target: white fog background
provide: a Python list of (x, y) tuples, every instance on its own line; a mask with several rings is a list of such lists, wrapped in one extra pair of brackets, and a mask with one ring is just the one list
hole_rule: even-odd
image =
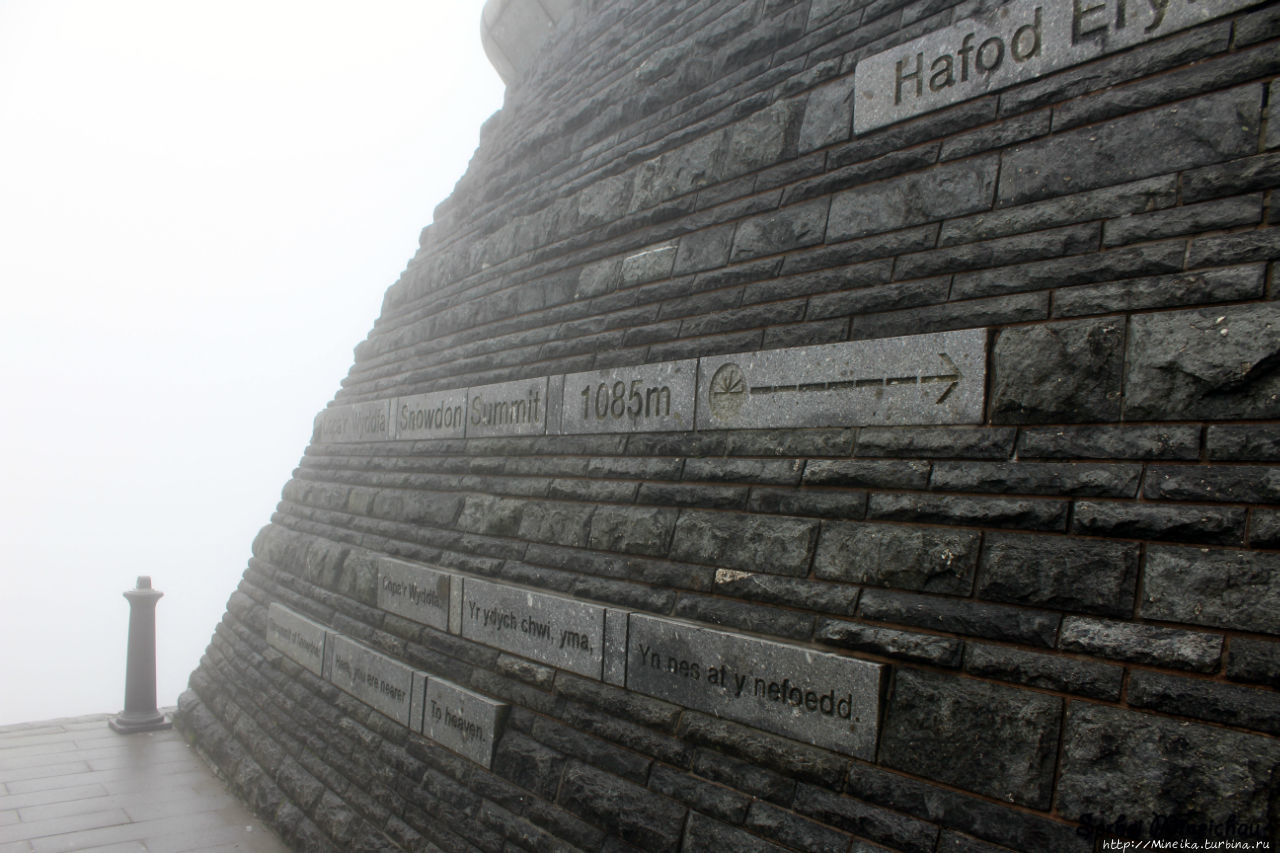
[(480, 49), (481, 0), (369, 0), (359, 3), (222, 0), (0, 0), (0, 401), (0, 724), (122, 709), (128, 605), (121, 593), (145, 573), (165, 595), (158, 606), (158, 703), (176, 703), (245, 567), (255, 533), (266, 524), (309, 439), (312, 418), (332, 398), (380, 308), (381, 296), (414, 254), (419, 231), (465, 169), (484, 119), (501, 106), (502, 84)]

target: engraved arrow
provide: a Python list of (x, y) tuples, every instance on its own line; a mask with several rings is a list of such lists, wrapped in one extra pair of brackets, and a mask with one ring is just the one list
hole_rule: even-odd
[(786, 392), (800, 392), (854, 389), (872, 387), (892, 387), (915, 384), (950, 383), (935, 402), (940, 405), (954, 390), (964, 376), (946, 352), (938, 354), (948, 372), (925, 376), (880, 377), (846, 380), (778, 385), (751, 386), (748, 391), (753, 395)]

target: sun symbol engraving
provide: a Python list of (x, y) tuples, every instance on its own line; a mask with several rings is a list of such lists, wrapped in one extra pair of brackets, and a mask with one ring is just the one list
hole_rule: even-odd
[(745, 401), (747, 388), (745, 376), (738, 365), (730, 362), (724, 364), (716, 370), (711, 379), (708, 389), (708, 401), (713, 415), (720, 418), (726, 418), (737, 414)]

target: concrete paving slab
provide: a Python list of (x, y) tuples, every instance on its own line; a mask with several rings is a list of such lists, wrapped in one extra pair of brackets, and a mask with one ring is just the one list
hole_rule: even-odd
[(49, 851), (84, 851), (88, 853), (176, 853), (195, 850), (234, 850), (243, 853), (285, 853), (289, 849), (228, 792), (194, 751), (173, 730), (121, 735), (107, 728), (108, 715), (94, 716), (0, 727), (0, 853), (45, 853)]

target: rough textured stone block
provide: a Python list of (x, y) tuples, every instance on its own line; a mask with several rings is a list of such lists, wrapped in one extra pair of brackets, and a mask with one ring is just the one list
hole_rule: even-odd
[(1230, 545), (1244, 545), (1246, 509), (1240, 508), (1187, 507), (1078, 501), (1073, 515), (1072, 532), (1087, 535), (1148, 539)]
[(1059, 635), (1059, 647), (1064, 650), (1096, 655), (1112, 659), (1200, 672), (1213, 672), (1218, 668), (1223, 648), (1223, 639), (1221, 635), (1168, 628), (1160, 626), (1109, 621), (1068, 615), (1063, 620)]
[(1228, 676), (1235, 680), (1266, 685), (1280, 690), (1280, 642), (1252, 638), (1236, 637), (1231, 641), (1228, 653), (1226, 671)]
[(1121, 408), (1124, 335), (1123, 325), (1113, 320), (1099, 320), (1049, 324), (1005, 330), (997, 338), (993, 354), (992, 417), (998, 423), (1090, 422), (1118, 420)]
[(1068, 504), (1064, 501), (1030, 500), (995, 498), (876, 493), (870, 496), (866, 518), (873, 520), (906, 521), (1033, 530), (1060, 531), (1066, 528)]
[(871, 589), (864, 591), (859, 600), (859, 615), (867, 619), (981, 637), (996, 640), (1053, 648), (1062, 616), (1047, 611), (943, 597)]
[[(1250, 85), (1127, 116), (1101, 125), (1077, 129), (1017, 148), (1003, 157), (998, 201), (1004, 206), (1206, 165), (1255, 152), (1260, 119), (1261, 87)], [(1149, 145), (1150, 139), (1160, 139), (1160, 145)], [(1213, 133), (1205, 133), (1203, 128), (1215, 128)]]
[(1118, 666), (1068, 659), (1054, 655), (980, 643), (969, 642), (965, 651), (964, 670), (970, 674), (1094, 698), (1112, 701), (1119, 701), (1125, 670)]
[(1144, 617), (1168, 621), (1280, 634), (1280, 554), (1153, 545), (1148, 551), (1145, 568), (1141, 612)]
[(823, 525), (814, 560), (814, 573), (820, 578), (914, 590), (966, 595), (971, 590), (976, 567), (980, 535), (971, 531), (954, 531), (896, 525), (843, 522), (828, 522)]
[(929, 427), (904, 428), (867, 427), (858, 431), (855, 455), (877, 457), (946, 458), (1006, 459), (1011, 455), (1017, 431), (1010, 428)]
[(845, 141), (850, 137), (853, 108), (851, 81), (846, 78), (828, 82), (810, 92), (807, 97), (803, 119), (800, 129), (798, 149), (801, 154), (833, 144)]
[(827, 224), (828, 199), (817, 199), (751, 218), (738, 224), (730, 256), (732, 263), (816, 244), (822, 242)]
[(1280, 306), (1252, 305), (1135, 316), (1130, 322), (1124, 405), (1126, 418), (1149, 420), (1206, 418), (1212, 419), (1276, 417), (1280, 412), (1280, 379), (1271, 368), (1280, 351)]
[(1249, 729), (1275, 735), (1280, 733), (1280, 693), (1253, 688), (1225, 685), (1205, 680), (1139, 670), (1131, 675), (1127, 693), (1131, 707), (1144, 708)]
[[(1280, 743), (1258, 736), (1111, 707), (1072, 701), (1067, 717), (1057, 807), (1066, 817), (1099, 827), (1122, 818), (1147, 830), (1144, 837), (1150, 837), (1151, 822), (1161, 816), (1193, 824), (1209, 822), (1224, 823), (1232, 815), (1236, 824), (1264, 825), (1267, 820), (1272, 771), (1280, 760)], [(1172, 824), (1173, 837), (1187, 837)]]
[(930, 664), (941, 667), (956, 668), (960, 667), (964, 643), (957, 639), (877, 627), (837, 620), (820, 620), (814, 631), (814, 639), (831, 646), (893, 658), (901, 661)]
[(852, 189), (836, 195), (832, 201), (826, 241), (834, 242), (905, 227), (985, 209), (992, 204), (998, 163), (997, 158), (989, 156), (946, 164), (891, 180)]
[(731, 513), (716, 513), (701, 511), (684, 511), (677, 522), (670, 551), (671, 558), (751, 571), (790, 575), (805, 575), (808, 571), (812, 552), (818, 531), (818, 523), (812, 520)]
[(1216, 270), (1205, 270), (1169, 276), (1158, 276), (1072, 287), (1055, 293), (1054, 315), (1064, 317), (1182, 306), (1260, 298), (1265, 294), (1265, 270), (1263, 265), (1255, 264)]
[(978, 575), (978, 596), (995, 600), (1106, 615), (1124, 616), (1132, 612), (1138, 568), (1139, 549), (1136, 544), (1058, 537), (994, 533), (987, 535)]
[(1024, 462), (935, 462), (930, 480), (931, 487), (936, 490), (999, 493), (1111, 497), (1135, 497), (1141, 473), (1139, 465), (1101, 465), (1082, 463), (1065, 464)]
[(1048, 695), (964, 680), (959, 678), (901, 669), (896, 674), (894, 694), (888, 705), (879, 754), (880, 761), (886, 765), (1003, 800), (1043, 809), (1049, 806), (1059, 731), (1062, 719), (1062, 700)]
[(1022, 429), (1018, 437), (1018, 456), (1025, 458), (1176, 459), (1198, 459), (1200, 452), (1200, 428), (1192, 426), (1113, 426), (1085, 427), (1051, 427)]

